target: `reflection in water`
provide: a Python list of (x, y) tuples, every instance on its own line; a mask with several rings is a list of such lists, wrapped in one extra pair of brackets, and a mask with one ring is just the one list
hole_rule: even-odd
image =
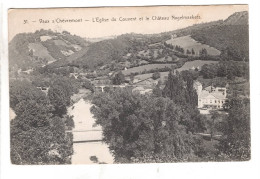
[(93, 163), (90, 159), (91, 156), (95, 156), (97, 157), (99, 162), (110, 163), (110, 164), (113, 163), (113, 158), (109, 151), (108, 146), (105, 144), (100, 143), (102, 142), (92, 142), (88, 143), (74, 143), (73, 146), (74, 153), (72, 157), (72, 164), (89, 164)]
[[(73, 130), (74, 141), (98, 140), (101, 140), (102, 136), (101, 126), (97, 126), (93, 127), (94, 123), (95, 125), (95, 120), (92, 115), (90, 111), (92, 104), (88, 102), (86, 102), (82, 99), (81, 99), (71, 107), (69, 108), (68, 113), (69, 115), (73, 115), (74, 117), (73, 119), (75, 124), (75, 128)], [(85, 143), (74, 143), (73, 146), (74, 153), (72, 157), (72, 164), (88, 164), (95, 163), (89, 159), (92, 156), (96, 156), (99, 162), (108, 163), (113, 163), (113, 157), (109, 151), (108, 147), (109, 146), (101, 142), (87, 142)]]

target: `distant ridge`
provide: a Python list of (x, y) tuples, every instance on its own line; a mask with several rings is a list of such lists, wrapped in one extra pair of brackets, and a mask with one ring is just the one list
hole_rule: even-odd
[(241, 12), (237, 12), (228, 17), (224, 22), (225, 25), (248, 25), (248, 11), (243, 11)]
[(105, 40), (112, 39), (116, 38), (116, 36), (105, 36), (107, 37), (103, 37), (91, 38), (85, 38), (86, 41), (93, 43)]
[(137, 49), (143, 49), (146, 45), (153, 44), (163, 44), (165, 41), (170, 39), (173, 34), (178, 37), (190, 35), (194, 39), (200, 43), (208, 45), (217, 49), (223, 53), (234, 55), (234, 60), (249, 60), (248, 29), (248, 11), (243, 11), (241, 12), (236, 12), (224, 20), (213, 21), (208, 23), (196, 24), (185, 28), (167, 32), (163, 32), (158, 34), (134, 34), (136, 33), (125, 34), (118, 36), (110, 36), (98, 38), (83, 38), (69, 33), (65, 31), (61, 33), (53, 32), (50, 30), (39, 30), (33, 33), (24, 33), (18, 34), (9, 42), (9, 60), (10, 66), (19, 69), (21, 68), (28, 69), (45, 65), (54, 67), (65, 66), (72, 62), (77, 66), (93, 69), (112, 63), (118, 64), (124, 61), (124, 56), (129, 53), (130, 54)]

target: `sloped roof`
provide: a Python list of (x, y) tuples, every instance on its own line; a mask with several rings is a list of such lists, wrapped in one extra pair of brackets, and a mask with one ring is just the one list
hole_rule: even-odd
[(194, 81), (194, 85), (198, 86), (203, 85), (198, 81)]
[(224, 94), (221, 92), (214, 92), (210, 94), (213, 95), (215, 98), (220, 99), (225, 99), (226, 98)]
[(211, 86), (209, 86), (205, 88), (205, 90), (210, 91), (212, 91), (213, 87)]
[(213, 98), (218, 99), (226, 99), (226, 96), (221, 92), (214, 92), (210, 93), (209, 91), (203, 90), (199, 96), (199, 98), (204, 99), (202, 98), (206, 99), (205, 98), (209, 99), (213, 97)]

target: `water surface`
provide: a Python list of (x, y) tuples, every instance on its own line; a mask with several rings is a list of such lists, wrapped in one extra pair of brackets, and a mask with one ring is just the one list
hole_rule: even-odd
[[(73, 130), (73, 137), (74, 135), (73, 141), (82, 141), (101, 140), (102, 138), (102, 130), (101, 126), (95, 126), (95, 120), (90, 110), (92, 106), (91, 102), (87, 102), (82, 99), (81, 99), (71, 107), (68, 110), (68, 114), (74, 116), (73, 120), (74, 120), (75, 127)], [(85, 142), (81, 143), (74, 143), (73, 146), (74, 153), (72, 156), (72, 164), (88, 164), (95, 163), (89, 159), (92, 155), (97, 157), (99, 162), (106, 163), (113, 163), (113, 157), (109, 151), (108, 145), (105, 144), (101, 142)]]

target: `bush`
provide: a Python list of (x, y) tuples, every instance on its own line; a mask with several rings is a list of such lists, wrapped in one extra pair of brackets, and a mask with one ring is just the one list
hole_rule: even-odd
[(90, 90), (92, 92), (94, 92), (94, 88), (92, 84), (89, 80), (88, 80), (84, 82), (82, 86), (83, 87)]
[(153, 72), (152, 78), (155, 80), (160, 78), (160, 72), (155, 72), (154, 74)]

